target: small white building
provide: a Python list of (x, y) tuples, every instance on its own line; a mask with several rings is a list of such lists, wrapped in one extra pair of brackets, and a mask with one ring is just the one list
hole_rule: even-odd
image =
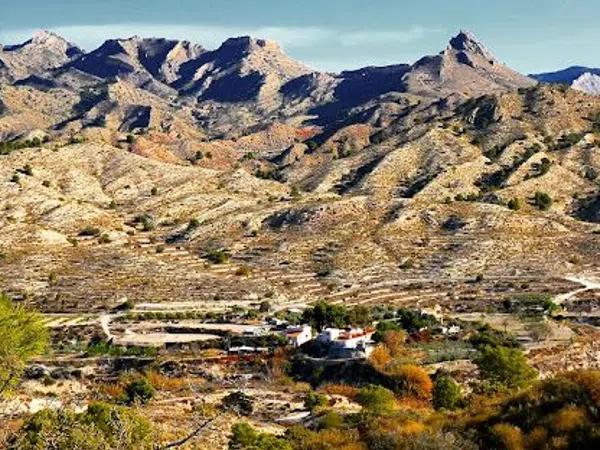
[(303, 326), (288, 327), (283, 333), (287, 340), (290, 345), (297, 348), (301, 346), (312, 339), (312, 328), (308, 325), (301, 325)]
[(330, 357), (339, 358), (364, 357), (368, 357), (371, 353), (374, 347), (372, 337), (376, 330), (371, 328), (366, 329), (356, 328), (345, 329), (327, 328), (320, 333), (317, 339), (322, 342), (329, 345), (329, 353)]

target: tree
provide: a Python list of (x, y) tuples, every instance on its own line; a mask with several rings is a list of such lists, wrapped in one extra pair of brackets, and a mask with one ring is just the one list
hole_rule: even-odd
[(48, 348), (49, 338), (42, 319), (40, 315), (19, 305), (15, 305), (7, 296), (2, 294), (0, 298), (0, 396), (18, 382), (28, 361), (33, 357), (41, 354)]
[(480, 350), (480, 354), (475, 360), (482, 376), (484, 378), (500, 385), (510, 388), (518, 388), (526, 386), (532, 382), (536, 377), (536, 373), (534, 369), (529, 366), (521, 350), (515, 348), (511, 348), (500, 346), (493, 346), (485, 345)]
[(387, 331), (400, 331), (403, 329), (399, 323), (394, 321), (386, 320), (387, 321), (382, 321), (378, 323), (376, 327), (377, 331), (373, 336), (373, 339), (377, 342), (382, 342)]
[(321, 331), (325, 328), (330, 327), (337, 327), (339, 328), (347, 326), (349, 322), (349, 314), (347, 309), (341, 305), (331, 305), (322, 300), (317, 302), (313, 308), (306, 309), (303, 313), (303, 321), (311, 325), (319, 331)]
[(457, 407), (461, 399), (461, 392), (460, 387), (450, 375), (446, 374), (441, 374), (434, 378), (433, 391), (433, 404), (436, 409), (445, 409), (452, 410)]
[(359, 306), (352, 307), (348, 312), (348, 321), (351, 325), (358, 326), (362, 327), (371, 325), (373, 321), (370, 308), (363, 306)]
[(131, 450), (150, 450), (156, 448), (151, 423), (132, 409), (103, 403), (92, 403), (84, 413), (77, 413), (67, 410), (43, 410), (28, 418), (9, 444), (9, 448), (17, 450), (60, 449), (99, 450), (110, 449)]
[(407, 337), (406, 333), (401, 330), (388, 330), (383, 337), (383, 342), (390, 354), (392, 358), (397, 358), (404, 355), (406, 353), (406, 349), (405, 345)]

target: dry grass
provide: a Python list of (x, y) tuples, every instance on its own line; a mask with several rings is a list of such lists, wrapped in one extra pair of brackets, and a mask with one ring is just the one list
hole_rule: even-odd
[(354, 387), (349, 385), (339, 384), (329, 384), (322, 388), (323, 392), (330, 395), (337, 395), (342, 396), (354, 401), (358, 394), (358, 389)]
[(185, 378), (175, 377), (171, 377), (163, 375), (156, 371), (150, 371), (146, 373), (147, 380), (152, 384), (152, 386), (156, 389), (160, 391), (173, 392), (179, 392), (185, 390), (189, 387), (189, 383)]

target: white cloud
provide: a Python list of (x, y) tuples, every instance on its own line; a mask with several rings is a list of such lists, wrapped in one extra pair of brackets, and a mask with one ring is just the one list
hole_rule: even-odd
[(421, 27), (415, 27), (408, 30), (390, 30), (368, 31), (361, 31), (353, 33), (346, 33), (340, 36), (340, 41), (342, 45), (349, 46), (358, 46), (382, 44), (403, 44), (412, 42), (424, 38), (431, 33), (439, 33), (444, 30), (428, 29)]

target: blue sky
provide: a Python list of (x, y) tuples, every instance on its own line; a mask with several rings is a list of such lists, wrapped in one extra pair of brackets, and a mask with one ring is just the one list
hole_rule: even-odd
[(413, 61), (426, 54), (436, 53), (444, 48), (449, 38), (462, 28), (473, 32), (504, 62), (525, 73), (553, 70), (576, 64), (599, 66), (598, 35), (600, 28), (600, 0), (410, 0), (196, 0), (27, 0), (10, 2), (10, 8), (4, 8), (0, 17), (0, 43), (11, 44), (25, 40), (36, 30), (51, 29), (90, 51), (108, 37), (153, 36), (189, 39), (212, 49), (228, 36), (250, 35), (278, 40), (289, 54), (317, 69), (335, 71), (375, 64), (379, 65)]

